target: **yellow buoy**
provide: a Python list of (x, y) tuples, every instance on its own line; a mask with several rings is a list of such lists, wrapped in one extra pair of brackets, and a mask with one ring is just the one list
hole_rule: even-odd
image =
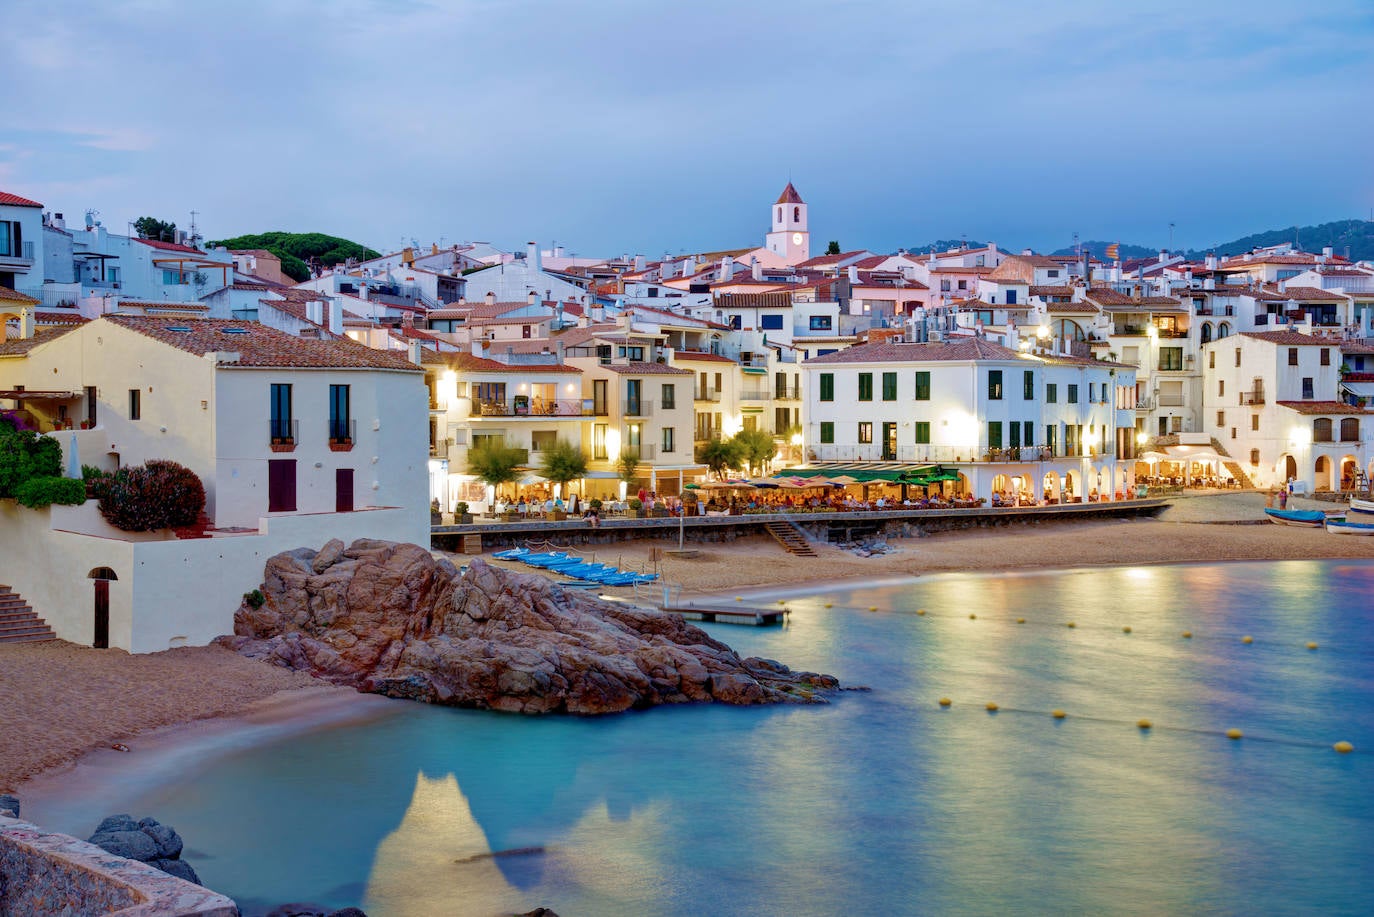
[(976, 620), (977, 617), (976, 614), (971, 613), (970, 615), (969, 613), (969, 619), (972, 620)]
[(1354, 749), (1352, 743), (1345, 741), (1338, 741), (1333, 745), (1333, 749), (1338, 752), (1344, 754), (1351, 753)]
[(1132, 633), (1132, 628), (1128, 625), (1122, 627), (1122, 632), (1128, 634)]
[(742, 599), (742, 598), (738, 596), (737, 596), (733, 599), (738, 602), (743, 600)]
[(833, 603), (825, 603), (823, 607), (828, 609), (833, 607)]
[(1225, 734), (1228, 739), (1237, 740), (1241, 739), (1243, 735), (1242, 731), (1237, 728), (1232, 728), (1227, 730)]
[(949, 707), (952, 702), (950, 698), (946, 697), (941, 697), (938, 702), (940, 706), (945, 707)]
[(1071, 628), (1076, 628), (1076, 623), (1071, 621), (1072, 622), (1067, 622), (1066, 627)]
[(1246, 635), (1241, 638), (1241, 643), (1248, 645), (1253, 643), (1253, 639), (1250, 635)]
[(924, 616), (927, 612), (923, 609), (919, 609), (917, 612), (918, 617), (919, 616)]
[(778, 600), (777, 603), (779, 605), (784, 605), (786, 602), (786, 600)]
[(1315, 642), (1308, 642), (1305, 647), (1310, 650), (1315, 650), (1318, 648), (1318, 644)]
[(1142, 730), (1148, 730), (1152, 728), (1152, 724), (1150, 720), (1146, 719), (1141, 719), (1137, 721), (1137, 727)]
[(1185, 639), (1191, 639), (1193, 635), (1191, 631), (1184, 630), (1181, 635)]
[(871, 606), (867, 609), (871, 612), (875, 612), (879, 609), (878, 608), (877, 606)]
[(1016, 619), (1016, 623), (1021, 624), (1022, 624), (1026, 623), (1026, 619), (1023, 617), (1019, 617)]
[(1052, 711), (1052, 717), (1056, 719), (1064, 719), (1066, 716), (1066, 712), (1060, 709), (1056, 709)]
[(990, 712), (994, 712), (998, 711), (999, 707), (998, 703), (992, 702), (988, 702), (986, 705), (986, 709)]

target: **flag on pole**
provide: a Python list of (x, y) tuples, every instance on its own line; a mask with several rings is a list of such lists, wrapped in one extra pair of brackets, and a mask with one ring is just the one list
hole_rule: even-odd
[(1114, 261), (1119, 259), (1119, 243), (1112, 243), (1107, 245), (1105, 251), (1106, 259)]

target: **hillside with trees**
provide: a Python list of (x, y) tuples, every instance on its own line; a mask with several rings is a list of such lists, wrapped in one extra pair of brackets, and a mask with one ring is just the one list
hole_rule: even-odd
[(1374, 260), (1374, 221), (1360, 220), (1341, 220), (1312, 226), (1294, 227), (1257, 233), (1219, 245), (1213, 249), (1189, 251), (1189, 257), (1196, 259), (1204, 257), (1208, 250), (1222, 256), (1240, 254), (1254, 249), (1294, 242), (1302, 251), (1319, 252), (1323, 247), (1330, 246), (1336, 255), (1347, 256), (1353, 261)]
[(211, 246), (223, 246), (230, 249), (260, 249), (268, 251), (280, 258), (283, 273), (297, 281), (309, 280), (311, 260), (321, 268), (327, 268), (351, 259), (364, 260), (380, 257), (380, 253), (352, 241), (320, 233), (298, 233), (274, 231), (263, 233), (246, 235), (210, 242)]

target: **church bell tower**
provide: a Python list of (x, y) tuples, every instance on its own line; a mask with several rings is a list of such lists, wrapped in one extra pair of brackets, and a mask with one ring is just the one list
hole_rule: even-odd
[(773, 206), (771, 216), (772, 230), (766, 236), (766, 248), (783, 259), (788, 265), (794, 265), (810, 259), (810, 241), (808, 227), (807, 206), (790, 181)]

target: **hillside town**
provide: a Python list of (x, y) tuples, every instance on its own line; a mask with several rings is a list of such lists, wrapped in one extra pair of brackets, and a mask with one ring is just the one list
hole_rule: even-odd
[[(1114, 260), (966, 246), (937, 251), (816, 251), (807, 202), (790, 182), (771, 204), (759, 202), (760, 238), (722, 240), (722, 249), (653, 259), (635, 253), (594, 259), (535, 242), (511, 252), (485, 242), (407, 247), (375, 259), (313, 266), (309, 280), (293, 282), (272, 252), (208, 246), (194, 229), (167, 240), (111, 233), (94, 210), (71, 222), (56, 206), (0, 190), (0, 410), (10, 423), (56, 440), (72, 477), (165, 459), (189, 467), (205, 485), (204, 514), (180, 539), (118, 531), (86, 506), (54, 506), (42, 525), (23, 508), (8, 509), (0, 544), (15, 557), (42, 550), (106, 585), (111, 631), (93, 632), (83, 580), (40, 578), (17, 584), (68, 640), (146, 650), (206, 641), (224, 628), (213, 611), (168, 620), (133, 610), (192, 587), (232, 608), (269, 555), (301, 544), (363, 537), (427, 543), (430, 522), (454, 523), (470, 515), (623, 514), (654, 506), (673, 514), (824, 507), (1026, 506), (1138, 499), (1152, 487), (1279, 488), (1303, 494), (1364, 490), (1374, 465), (1374, 265), (1288, 245), (1195, 261), (1162, 249), (1155, 258)], [(541, 455), (568, 446), (585, 457), (576, 478), (558, 482), (541, 474)], [(514, 470), (497, 481), (473, 467), (474, 453), (497, 446), (514, 451)], [(716, 488), (729, 481), (759, 483), (751, 496)], [(718, 448), (737, 439), (755, 444), (750, 452)]]

